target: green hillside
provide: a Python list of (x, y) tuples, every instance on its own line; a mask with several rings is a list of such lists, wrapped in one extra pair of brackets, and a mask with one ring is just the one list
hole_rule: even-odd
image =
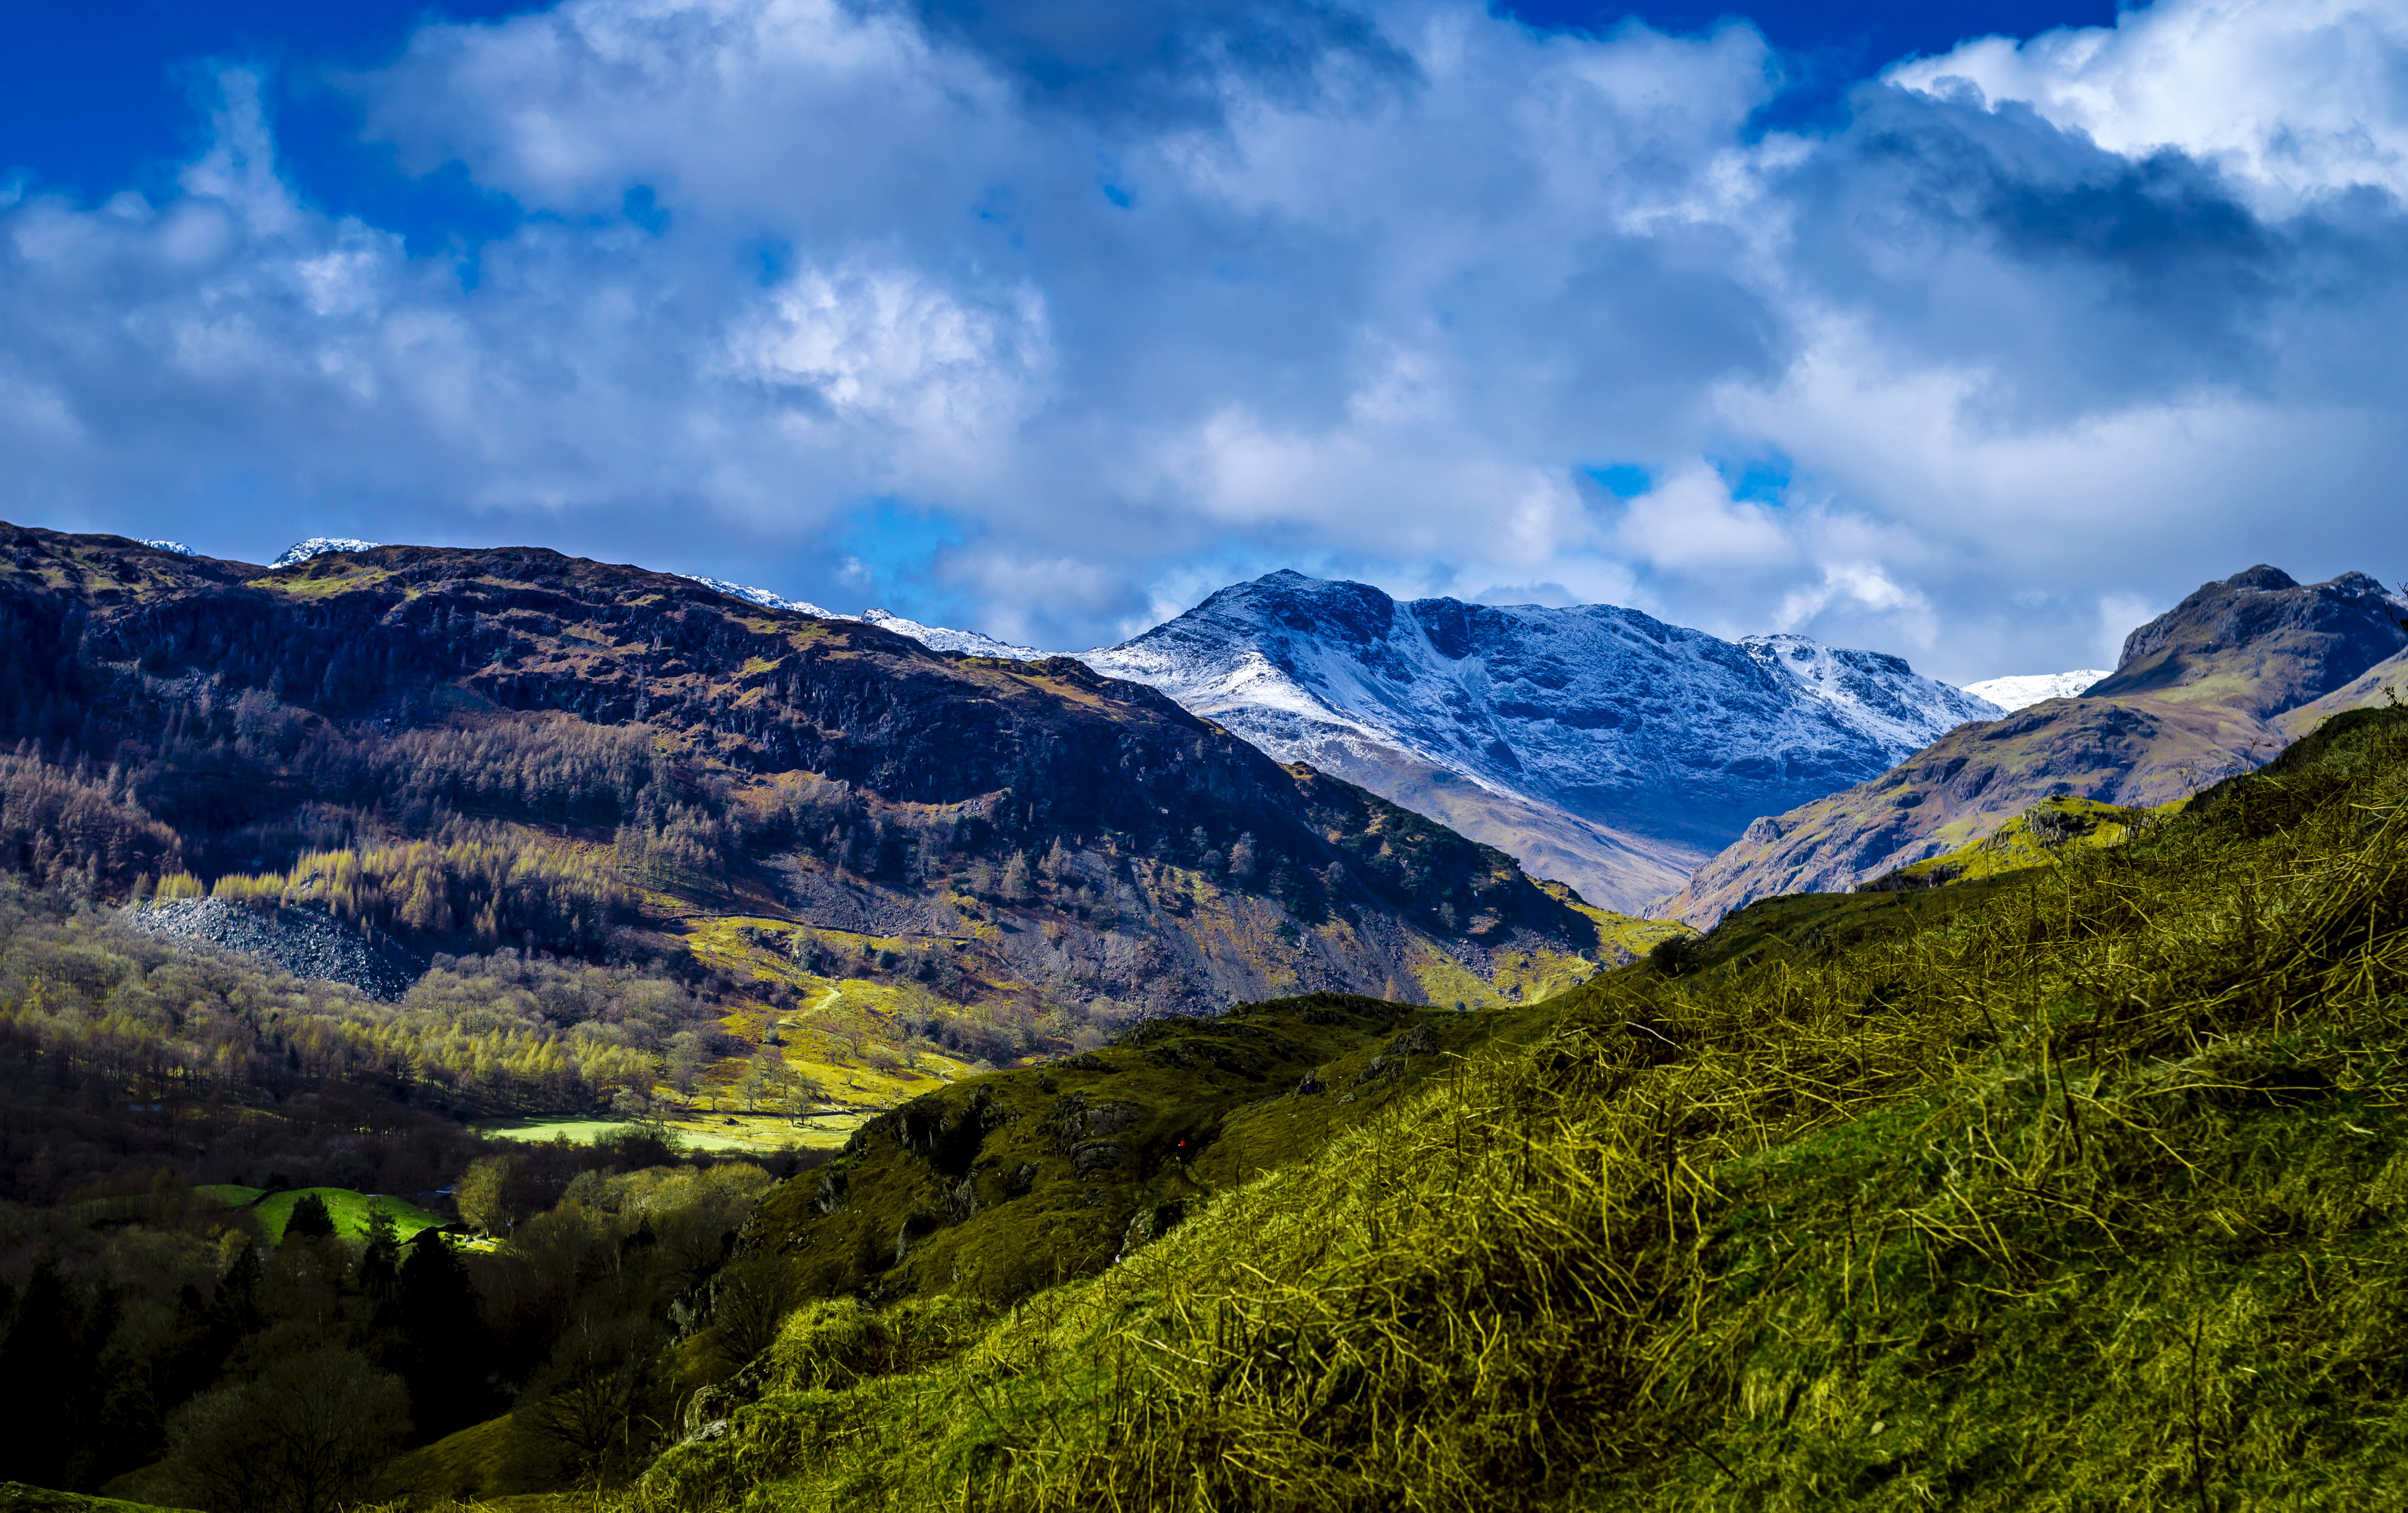
[(438, 1228), (450, 1222), (441, 1216), (398, 1198), (364, 1194), (346, 1189), (324, 1187), (280, 1190), (270, 1193), (233, 1185), (215, 1185), (195, 1189), (197, 1193), (230, 1206), (250, 1206), (273, 1242), (280, 1242), (294, 1205), (305, 1195), (314, 1194), (324, 1203), (339, 1236), (361, 1237), (367, 1233), (371, 1213), (380, 1205), (394, 1218), (398, 1240), (406, 1241), (425, 1228)]
[(1492, 1043), (1300, 1159), (1193, 1205), (1185, 1221), (1094, 1276), (1036, 1293), (987, 1326), (919, 1301), (868, 1315), (851, 1304), (806, 1309), (734, 1388), (758, 1395), (721, 1432), (669, 1451), (643, 1481), (644, 1506), (1890, 1508), (2373, 1507), (2408, 1502), (2402, 1290), (2408, 1261), (2408, 711), (2344, 715), (2260, 774), (2226, 784), (2126, 846), (2060, 852), (2057, 865), (1939, 889), (1769, 900), (1708, 936), (1559, 998), (1534, 1044)]

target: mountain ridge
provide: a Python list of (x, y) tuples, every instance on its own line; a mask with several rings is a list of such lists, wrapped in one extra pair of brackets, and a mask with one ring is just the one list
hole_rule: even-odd
[(93, 886), (124, 896), (137, 854), (269, 904), (359, 897), (363, 919), (432, 947), (609, 952), (622, 938), (764, 992), (854, 985), (888, 1028), (985, 1014), (1019, 1035), (1068, 1037), (1089, 1013), (1114, 1020), (1322, 988), (1480, 1002), (1575, 979), (1612, 955), (1595, 919), (1522, 874), (1510, 858), (1329, 776), (1279, 764), (1146, 686), (1109, 680), (1069, 658), (1018, 664), (938, 652), (877, 625), (752, 605), (680, 576), (519, 548), (479, 551), (396, 546), (320, 553), (283, 569), (175, 555), (124, 539), (0, 527), (0, 731), (41, 745), (44, 764), (106, 791), (145, 852), (95, 843)]
[(2367, 574), (2353, 572), (2306, 586), (2262, 564), (2202, 587), (2128, 637), (2118, 669), (2077, 698), (2051, 699), (1948, 734), (1876, 779), (1758, 821), (1661, 904), (1661, 911), (1701, 929), (1754, 900), (1787, 893), (1842, 890), (1975, 842), (2042, 800), (2068, 796), (2140, 809), (2161, 804), (2263, 764), (2323, 717), (2382, 698), (2384, 674), (2408, 649), (2407, 606)]
[(1681, 885), (1696, 865), (1778, 800), (1812, 797), (1880, 771), (1942, 730), (1998, 711), (1883, 654), (1835, 649), (1789, 634), (1727, 641), (1615, 606), (1494, 607), (1439, 598), (1400, 603), (1372, 585), (1318, 579), (1289, 569), (1223, 588), (1193, 609), (1119, 645), (1082, 654), (1090, 667), (1153, 686), (1283, 758), (1306, 760), (1508, 851), (1605, 907), (1634, 913)]

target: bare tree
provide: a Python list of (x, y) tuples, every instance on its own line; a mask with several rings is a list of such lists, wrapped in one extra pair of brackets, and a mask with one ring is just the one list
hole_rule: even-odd
[(273, 1362), (256, 1379), (218, 1387), (178, 1410), (168, 1424), (167, 1474), (187, 1496), (216, 1513), (327, 1513), (357, 1493), (401, 1443), (408, 1429), (408, 1395), (399, 1378), (377, 1372), (356, 1353), (337, 1347), (322, 1347)]

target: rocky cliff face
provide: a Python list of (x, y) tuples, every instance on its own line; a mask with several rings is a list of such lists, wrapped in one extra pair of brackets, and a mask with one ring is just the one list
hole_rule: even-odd
[(1758, 816), (1864, 779), (1963, 721), (1996, 715), (1997, 707), (1915, 673), (1901, 659), (1781, 635), (1730, 642), (1614, 606), (1497, 607), (1437, 598), (1399, 603), (1374, 587), (1284, 571), (1221, 590), (1194, 610), (1125, 643), (1083, 656), (1096, 670), (1151, 685), (1284, 760), (1305, 760), (1514, 855), (1534, 873), (1569, 882), (1592, 902), (1633, 913), (1680, 886), (1690, 869)]
[[(1103, 677), (1068, 658), (1018, 665), (941, 654), (878, 627), (745, 602), (684, 578), (524, 550), (469, 552), (398, 546), (318, 552), (280, 569), (176, 555), (128, 540), (0, 526), (0, 728), (171, 826), (202, 879), (295, 867), (310, 852), (421, 841), (539, 849), (587, 888), (558, 949), (603, 942), (619, 897), (623, 929), (698, 940), (719, 918), (752, 917), (779, 950), (847, 951), (862, 976), (891, 977), (896, 1013), (935, 993), (1026, 1005), (1108, 1003), (1115, 1014), (1209, 1009), (1284, 990), (1328, 988), (1449, 1001), (1519, 990), (1522, 973), (1578, 974), (1600, 944), (1591, 922), (1493, 851), (1336, 779), (1279, 764), (1149, 688)], [(470, 925), (438, 897), (394, 917), (431, 948)], [(635, 865), (642, 857), (642, 889), (594, 880)], [(128, 885), (95, 856), (101, 891)]]
[(1843, 890), (1892, 870), (1967, 845), (2042, 799), (2061, 794), (2140, 807), (2165, 802), (2268, 760), (2321, 717), (2382, 698), (2383, 687), (2408, 681), (2401, 657), (2408, 640), (2408, 608), (2363, 573), (2302, 586), (2276, 569), (2261, 566), (2202, 588), (2128, 638), (2117, 670), (2076, 699), (2049, 699), (1994, 721), (1954, 731), (1876, 779), (1756, 822), (1665, 903), (1666, 912), (1700, 927), (1757, 898), (1791, 892)]
[(2278, 569), (2261, 565), (2221, 582), (2203, 585), (2171, 612), (2130, 633), (2114, 672), (2085, 692), (2093, 699), (2149, 694), (2190, 704), (2213, 704), (2268, 719), (2332, 692), (2400, 649), (2408, 636), (2401, 624), (2402, 604), (2372, 577), (2355, 571), (2316, 585), (2302, 586)]

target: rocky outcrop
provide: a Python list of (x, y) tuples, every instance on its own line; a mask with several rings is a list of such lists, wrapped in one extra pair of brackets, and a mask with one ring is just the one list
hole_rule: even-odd
[(123, 910), (124, 922), (147, 931), (261, 957), (295, 977), (345, 983), (372, 997), (388, 1001), (399, 999), (425, 970), (425, 961), (389, 939), (372, 939), (355, 927), (318, 909), (291, 907), (275, 910), (252, 909), (223, 900), (192, 899), (136, 904)]
[(2054, 699), (1952, 732), (1878, 778), (1756, 823), (1661, 904), (1661, 911), (1704, 929), (1749, 901), (1783, 893), (1842, 890), (1978, 841), (2042, 800), (2065, 795), (2129, 806), (2160, 804), (2262, 764), (2330, 713), (2380, 699), (2384, 687), (2408, 684), (2408, 608), (2363, 573), (2302, 586), (2276, 569), (2261, 566), (2203, 587), (2128, 638), (2117, 670), (2077, 699)]

